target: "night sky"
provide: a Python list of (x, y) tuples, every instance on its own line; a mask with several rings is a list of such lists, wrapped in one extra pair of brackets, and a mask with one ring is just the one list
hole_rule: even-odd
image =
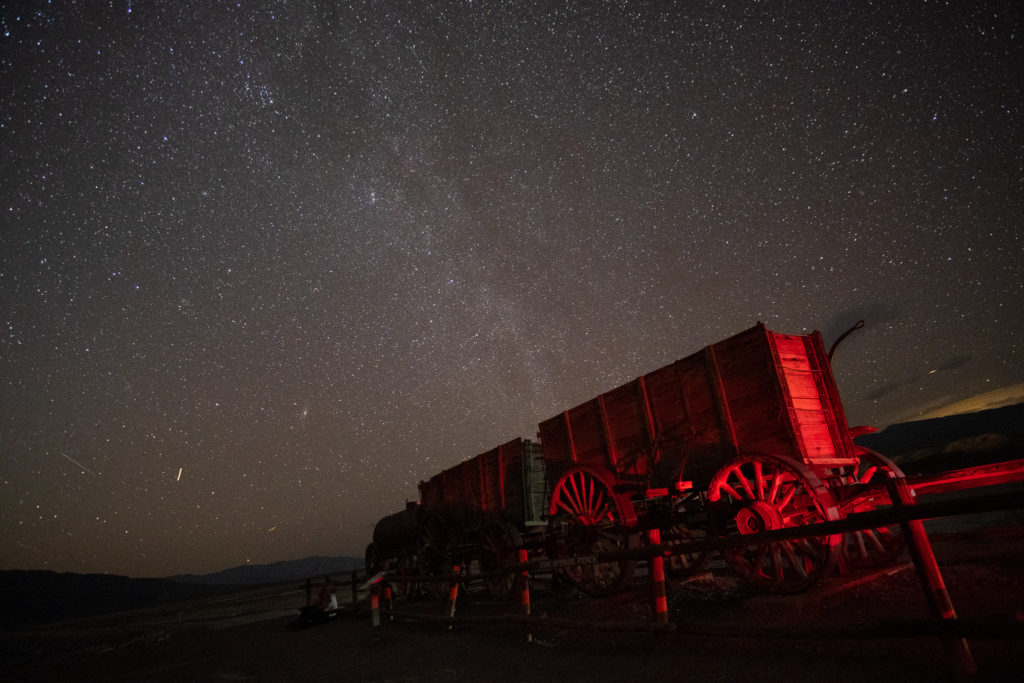
[(828, 344), (860, 318), (868, 324), (839, 348), (834, 369), (851, 424), (885, 425), (1024, 381), (1024, 43), (1024, 3), (1008, 2), (727, 2), (714, 4), (625, 2), (7, 2), (0, 11), (0, 311), (0, 567), (159, 576), (319, 555), (362, 555), (376, 520), (417, 497), (416, 482), (509, 439), (534, 436), (539, 421), (756, 323), (794, 334), (820, 329)]

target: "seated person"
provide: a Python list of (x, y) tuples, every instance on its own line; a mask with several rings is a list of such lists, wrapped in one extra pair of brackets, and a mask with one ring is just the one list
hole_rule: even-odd
[(320, 590), (316, 601), (300, 610), (300, 621), (317, 622), (323, 621), (335, 617), (338, 609), (338, 602), (335, 594), (333, 582), (329, 576), (325, 577), (324, 584)]

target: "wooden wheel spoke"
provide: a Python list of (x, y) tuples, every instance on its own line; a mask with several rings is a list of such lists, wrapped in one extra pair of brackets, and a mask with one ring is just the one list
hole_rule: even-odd
[(588, 513), (592, 513), (598, 507), (598, 503), (596, 500), (594, 486), (594, 479), (591, 477), (587, 477), (587, 498), (588, 508), (587, 506)]
[(780, 472), (775, 472), (772, 477), (772, 482), (769, 494), (766, 500), (770, 503), (775, 503), (782, 481), (782, 476)]
[(574, 495), (572, 491), (565, 490), (565, 499), (568, 501), (572, 508), (572, 513), (576, 515), (583, 515), (585, 511), (579, 498), (578, 495)]
[(578, 510), (581, 514), (585, 512), (585, 509), (582, 504), (583, 503), (576, 479), (576, 476), (571, 476), (568, 480), (572, 490), (574, 501)]
[(765, 487), (765, 478), (763, 470), (763, 465), (761, 461), (754, 461), (754, 468), (757, 498), (758, 500), (766, 500)]
[(772, 571), (772, 577), (776, 583), (781, 584), (784, 579), (781, 553), (777, 543), (772, 543), (770, 546), (771, 565)]
[(601, 510), (603, 515), (603, 510), (608, 507), (604, 499), (604, 490), (599, 490), (592, 501), (588, 513), (592, 519), (596, 520), (601, 518), (597, 515), (597, 511)]
[(888, 529), (880, 528), (879, 529), (865, 530), (865, 534), (875, 548), (880, 552), (884, 552), (887, 550), (886, 545), (880, 538), (884, 535), (892, 535), (888, 533)]
[[(799, 540), (798, 546), (803, 553), (803, 554), (817, 562), (823, 558), (816, 544), (820, 544), (822, 539), (817, 538), (811, 539), (804, 538)], [(816, 543), (811, 543), (813, 539)]]
[(742, 498), (741, 495), (726, 482), (722, 482), (720, 489), (728, 495), (735, 500), (739, 500)]
[(807, 578), (807, 571), (804, 565), (804, 562), (799, 559), (794, 551), (792, 543), (788, 541), (784, 541), (780, 544), (787, 559), (793, 568), (800, 574), (801, 578)]
[(798, 484), (792, 483), (785, 492), (781, 501), (776, 504), (777, 510), (784, 510), (792, 501), (797, 491)]
[(755, 556), (752, 562), (753, 567), (760, 568), (768, 553), (769, 547), (766, 543), (756, 547)]
[(853, 536), (857, 550), (857, 556), (861, 558), (868, 558), (868, 551), (864, 539), (864, 533), (859, 530), (854, 532), (853, 531)]
[(558, 507), (570, 514), (577, 514), (576, 510), (570, 506), (566, 504), (562, 498), (558, 498), (557, 503)]
[(753, 489), (750, 482), (738, 466), (735, 470), (735, 474), (746, 495), (747, 499), (756, 499)]

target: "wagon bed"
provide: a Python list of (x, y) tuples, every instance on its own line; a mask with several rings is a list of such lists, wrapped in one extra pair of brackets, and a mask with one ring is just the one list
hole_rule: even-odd
[(683, 479), (703, 485), (726, 460), (742, 453), (768, 453), (786, 456), (818, 470), (856, 464), (857, 456), (820, 335), (789, 335), (770, 331), (760, 324), (625, 384), (540, 423), (539, 432), (550, 475), (557, 476), (573, 465), (585, 465), (611, 471), (618, 480), (645, 481), (654, 486), (674, 486)]

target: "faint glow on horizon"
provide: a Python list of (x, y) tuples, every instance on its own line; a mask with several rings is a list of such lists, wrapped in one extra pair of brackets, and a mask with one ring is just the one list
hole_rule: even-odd
[(1024, 382), (1004, 387), (976, 395), (969, 398), (946, 404), (941, 407), (926, 411), (916, 416), (910, 417), (905, 421), (918, 421), (971, 413), (1000, 408), (1024, 402)]

